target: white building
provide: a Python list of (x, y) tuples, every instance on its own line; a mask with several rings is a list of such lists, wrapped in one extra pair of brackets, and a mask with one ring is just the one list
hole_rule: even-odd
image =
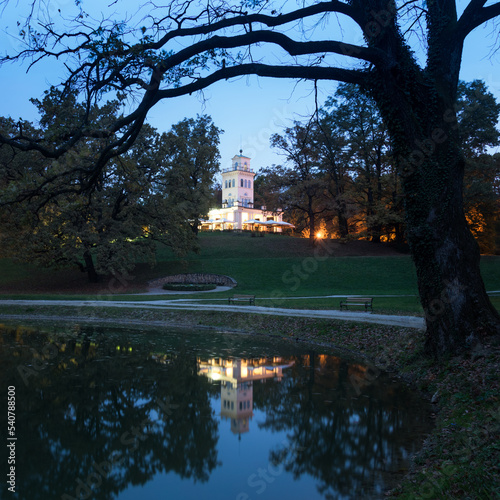
[(222, 207), (210, 210), (207, 221), (202, 222), (202, 227), (214, 230), (231, 229), (239, 230), (244, 229), (262, 229), (280, 232), (284, 226), (293, 226), (282, 221), (282, 212), (274, 213), (266, 211), (265, 207), (254, 208), (254, 179), (255, 175), (250, 165), (251, 159), (243, 155), (240, 149), (240, 154), (233, 157), (231, 167), (222, 170)]

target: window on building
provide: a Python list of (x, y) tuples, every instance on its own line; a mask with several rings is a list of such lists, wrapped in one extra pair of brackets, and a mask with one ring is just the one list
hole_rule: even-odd
[(232, 187), (235, 187), (235, 179), (232, 179)]
[(248, 181), (248, 188), (251, 188), (251, 181)]
[(244, 187), (244, 181), (245, 180), (241, 179), (241, 187)]

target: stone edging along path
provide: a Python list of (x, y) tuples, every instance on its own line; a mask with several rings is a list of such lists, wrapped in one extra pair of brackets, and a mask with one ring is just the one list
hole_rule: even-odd
[(152, 309), (232, 312), (252, 314), (258, 314), (294, 317), (303, 317), (321, 319), (331, 319), (405, 327), (420, 329), (424, 329), (425, 325), (424, 318), (411, 316), (398, 316), (349, 311), (323, 310), (293, 309), (245, 305), (201, 304), (193, 302), (171, 301), (166, 300), (150, 301), (102, 301), (80, 300), (12, 300), (0, 300), (0, 305), (50, 306), (81, 307), (102, 307)]

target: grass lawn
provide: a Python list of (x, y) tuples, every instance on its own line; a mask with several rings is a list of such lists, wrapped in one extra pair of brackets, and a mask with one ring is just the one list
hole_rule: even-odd
[[(346, 245), (330, 242), (314, 249), (310, 247), (307, 240), (271, 234), (263, 238), (250, 238), (248, 234), (200, 233), (200, 240), (202, 250), (199, 255), (190, 255), (183, 264), (175, 260), (166, 252), (160, 254), (158, 268), (153, 271), (162, 275), (177, 272), (180, 266), (184, 269), (180, 272), (201, 272), (223, 274), (233, 277), (238, 283), (238, 292), (264, 295), (279, 294), (286, 296), (301, 296), (362, 293), (376, 293), (381, 294), (398, 293), (416, 293), (416, 276), (411, 258), (407, 255), (399, 254), (386, 248), (390, 256), (359, 255), (370, 251), (383, 254), (376, 245), (371, 245), (367, 242), (353, 242)], [(355, 248), (358, 243), (364, 244), (364, 248)]]
[[(234, 291), (212, 294), (193, 294), (189, 296), (211, 304), (226, 299), (234, 292), (257, 295), (257, 305), (291, 308), (338, 309), (339, 299), (314, 298), (332, 295), (406, 295), (410, 297), (376, 297), (373, 308), (376, 312), (394, 314), (423, 314), (418, 300), (415, 268), (409, 255), (398, 253), (388, 246), (371, 244), (367, 242), (351, 242), (346, 244), (330, 241), (312, 249), (306, 239), (270, 234), (263, 237), (251, 237), (249, 233), (200, 233), (199, 238), (201, 250), (199, 254), (191, 254), (180, 260), (167, 247), (159, 247), (157, 264), (154, 268), (140, 261), (132, 273), (133, 279), (121, 283), (110, 277), (98, 285), (89, 285), (84, 274), (75, 269), (51, 270), (39, 269), (32, 265), (15, 263), (8, 259), (0, 259), (0, 293), (2, 297), (37, 299), (48, 298), (116, 300), (156, 300), (165, 296), (140, 296), (133, 293), (147, 291), (147, 280), (178, 273), (213, 273), (231, 276), (239, 283)], [(500, 290), (500, 256), (483, 256), (481, 267), (487, 290)], [(169, 298), (186, 298), (186, 295), (169, 295)], [(301, 297), (293, 300), (278, 300), (282, 297)], [(499, 299), (494, 297), (493, 302), (500, 309)]]

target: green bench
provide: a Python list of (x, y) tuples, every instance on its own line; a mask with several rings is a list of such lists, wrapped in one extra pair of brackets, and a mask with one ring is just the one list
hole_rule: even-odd
[(228, 303), (231, 304), (242, 302), (248, 302), (250, 306), (251, 305), (255, 305), (255, 295), (250, 295), (236, 294), (232, 296), (234, 297), (229, 297), (228, 299)]
[(372, 310), (373, 298), (363, 297), (348, 297), (340, 302), (340, 310), (346, 309), (347, 311), (349, 308), (349, 306), (363, 306), (365, 309), (365, 311)]

